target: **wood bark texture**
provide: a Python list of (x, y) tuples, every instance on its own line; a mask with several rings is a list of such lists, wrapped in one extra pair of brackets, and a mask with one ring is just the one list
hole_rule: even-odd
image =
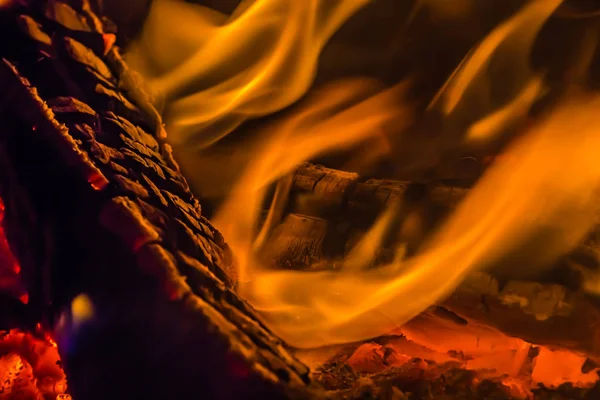
[[(173, 159), (159, 115), (141, 88), (139, 78), (127, 67), (114, 43), (114, 32), (104, 30), (110, 25), (93, 13), (87, 0), (59, 1), (31, 1), (26, 7), (18, 2), (0, 14), (0, 29), (3, 39), (0, 48), (0, 188), (6, 207), (4, 223), (10, 245), (21, 265), (29, 296), (30, 321), (42, 321), (48, 327), (62, 331), (59, 347), (74, 399), (140, 398), (149, 399), (183, 399), (199, 396), (212, 399), (313, 397), (307, 370), (255, 316), (253, 309), (235, 294), (224, 270), (232, 262), (225, 240), (206, 218)], [(93, 318), (75, 328), (77, 316), (70, 308), (73, 298), (84, 293), (93, 304)]]

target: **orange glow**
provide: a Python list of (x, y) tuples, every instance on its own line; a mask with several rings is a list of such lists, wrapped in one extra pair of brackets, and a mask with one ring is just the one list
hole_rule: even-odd
[(582, 373), (581, 370), (586, 358), (577, 355), (570, 352), (557, 350), (553, 351), (547, 348), (542, 347), (539, 354), (536, 358), (536, 362), (532, 377), (534, 381), (543, 383), (549, 387), (554, 387), (569, 382), (575, 386), (580, 387), (592, 386), (598, 379), (598, 375), (592, 371), (586, 374)]
[(461, 102), (483, 101), (481, 91), (490, 84), (487, 69), (492, 59), (496, 62), (499, 57), (502, 63), (510, 65), (509, 71), (514, 75), (503, 76), (502, 85), (513, 87), (517, 90), (513, 93), (513, 99), (532, 77), (529, 65), (529, 53), (536, 37), (543, 24), (563, 1), (561, 0), (547, 0), (543, 1), (531, 1), (519, 12), (513, 17), (501, 24), (484, 39), (463, 61), (440, 91), (430, 107), (439, 107), (446, 116), (456, 112)]
[[(7, 378), (16, 367), (23, 370), (13, 378), (15, 383), (9, 386), (25, 391), (25, 393), (38, 393), (45, 398), (55, 398), (60, 394), (64, 394), (67, 388), (66, 376), (60, 365), (60, 359), (55, 345), (45, 340), (41, 340), (29, 334), (14, 330), (0, 339), (0, 354), (4, 354), (0, 359), (0, 377)], [(1, 380), (6, 384), (6, 378)], [(22, 375), (23, 379), (18, 378)]]
[[(275, 331), (293, 346), (305, 348), (366, 339), (386, 333), (400, 326), (452, 292), (467, 273), (493, 265), (508, 255), (535, 255), (532, 266), (554, 259), (571, 249), (592, 226), (597, 209), (594, 191), (600, 180), (600, 164), (596, 163), (594, 149), (600, 145), (600, 123), (594, 111), (600, 104), (599, 98), (571, 100), (533, 127), (498, 160), (421, 254), (410, 260), (396, 262), (376, 270), (366, 270), (395, 210), (388, 210), (350, 254), (340, 272), (322, 271), (316, 272), (270, 271), (262, 267), (256, 253), (260, 246), (253, 242), (253, 234), (262, 202), (265, 187), (304, 161), (326, 151), (346, 147), (367, 139), (387, 126), (389, 117), (402, 106), (383, 93), (333, 116), (317, 101), (325, 99), (326, 104), (339, 104), (354, 95), (343, 86), (332, 87), (321, 97), (271, 130), (254, 154), (254, 160), (247, 168), (214, 222), (228, 240), (237, 259), (240, 294), (255, 306)], [(482, 84), (481, 68), (498, 49), (504, 49), (503, 54), (526, 56), (536, 33), (560, 1), (533, 2), (490, 35), (449, 81), (440, 98), (446, 114), (453, 113), (468, 88)], [(539, 83), (526, 89), (527, 79), (520, 81), (525, 100), (515, 97), (513, 103), (520, 113), (522, 102), (530, 103), (539, 89)], [(496, 130), (505, 127), (509, 118), (504, 116), (492, 124)], [(543, 242), (536, 242), (543, 231), (545, 235)], [(527, 32), (525, 41), (517, 34)], [(575, 129), (579, 135), (569, 135)]]
[(92, 302), (90, 298), (85, 294), (80, 294), (74, 298), (71, 304), (71, 313), (74, 325), (77, 326), (84, 323), (92, 318), (94, 314), (94, 307)]
[(529, 350), (530, 345), (521, 339), (509, 337), (493, 329), (472, 322), (464, 326), (458, 326), (454, 323), (443, 319), (433, 317), (423, 313), (406, 324), (398, 330), (409, 340), (441, 354), (445, 354), (451, 351), (460, 351), (466, 357), (465, 367), (471, 369), (494, 369), (499, 375), (506, 374), (513, 377), (517, 375), (524, 361), (523, 354)]
[[(528, 366), (531, 344), (480, 325), (458, 326), (430, 320), (422, 312), (450, 294), (470, 272), (502, 265), (507, 258), (518, 257), (535, 270), (569, 251), (593, 226), (598, 209), (596, 192), (600, 179), (600, 167), (594, 150), (600, 148), (600, 98), (571, 93), (526, 129), (521, 129), (531, 107), (547, 89), (544, 74), (532, 71), (529, 60), (533, 42), (562, 0), (530, 1), (495, 29), (469, 52), (428, 106), (441, 114), (447, 141), (466, 148), (486, 144), (514, 130), (524, 131), (493, 164), (459, 207), (415, 256), (406, 260), (404, 243), (398, 244), (393, 262), (378, 269), (369, 268), (401, 204), (390, 204), (336, 270), (274, 271), (260, 255), (267, 254), (277, 210), (285, 204), (291, 184), (289, 176), (298, 165), (324, 153), (377, 143), (380, 148), (362, 153), (375, 156), (392, 150), (392, 136), (409, 137), (416, 112), (407, 95), (408, 80), (381, 91), (381, 83), (363, 77), (330, 83), (306, 94), (312, 83), (320, 52), (333, 33), (365, 4), (367, 0), (323, 1), (264, 0), (243, 2), (231, 17), (183, 2), (155, 1), (140, 41), (129, 50), (129, 60), (150, 82), (150, 88), (163, 104), (172, 144), (204, 149), (249, 119), (284, 110), (247, 143), (218, 156), (220, 172), (214, 180), (220, 180), (231, 167), (239, 170), (234, 184), (210, 182), (228, 195), (213, 221), (228, 242), (236, 258), (238, 292), (258, 310), (266, 323), (291, 346), (304, 349), (363, 340), (389, 333), (401, 333), (412, 342), (423, 346), (416, 352), (445, 362), (451, 349), (463, 353), (463, 367), (477, 371), (493, 370), (519, 395), (526, 394), (528, 384), (519, 377), (525, 366), (533, 368), (534, 380), (551, 386), (566, 380), (588, 384), (591, 375), (551, 373), (542, 366)], [(441, 0), (418, 1), (414, 12), (426, 7), (436, 20), (459, 18), (473, 10), (471, 1), (463, 0), (452, 6)], [(366, 344), (353, 361), (356, 367), (375, 372), (382, 357), (379, 344)], [(560, 354), (543, 348), (539, 360), (553, 360), (578, 369), (584, 360), (574, 354)], [(264, 226), (258, 227), (267, 187), (276, 184), (276, 192)], [(403, 364), (409, 354), (399, 345), (390, 366)], [(589, 50), (575, 72), (582, 77), (589, 66)], [(495, 84), (503, 86), (501, 99), (489, 100)], [(219, 192), (207, 184), (201, 192)], [(507, 74), (499, 79), (491, 71)]]
[(395, 367), (413, 364), (415, 359), (429, 361), (418, 365), (424, 370), (430, 369), (429, 362), (434, 361), (433, 367), (451, 362), (453, 367), (473, 371), (478, 380), (490, 379), (502, 382), (517, 399), (533, 398), (531, 390), (541, 384), (547, 387), (556, 387), (567, 382), (576, 387), (583, 388), (592, 387), (598, 379), (597, 369), (585, 373), (581, 372), (586, 358), (567, 351), (553, 351), (545, 346), (534, 346), (520, 339), (509, 337), (498, 331), (473, 322), (460, 326), (453, 322), (436, 317), (427, 313), (423, 313), (403, 326), (395, 335), (382, 338), (376, 342), (368, 342), (358, 345), (346, 345), (298, 351), (296, 356), (313, 368), (338, 360), (343, 362), (359, 373), (380, 373)]
[[(597, 210), (595, 191), (600, 179), (600, 164), (596, 162), (595, 149), (600, 147), (600, 121), (594, 111), (600, 106), (600, 98), (587, 98), (566, 103), (531, 129), (496, 162), (420, 255), (376, 270), (359, 269), (369, 263), (365, 258), (369, 251), (358, 251), (346, 264), (359, 266), (336, 272), (269, 271), (260, 268), (260, 261), (253, 256), (252, 233), (262, 199), (261, 188), (304, 160), (331, 146), (348, 145), (352, 139), (359, 140), (373, 130), (358, 131), (360, 118), (374, 119), (378, 113), (372, 108), (365, 113), (348, 113), (358, 121), (327, 119), (324, 126), (347, 127), (343, 129), (328, 129), (326, 140), (314, 127), (295, 136), (295, 130), (279, 128), (281, 136), (269, 146), (263, 145), (252, 166), (243, 177), (215, 221), (239, 259), (240, 293), (256, 307), (275, 331), (291, 344), (298, 347), (311, 347), (366, 339), (383, 334), (401, 325), (450, 293), (468, 272), (493, 265), (509, 254), (535, 255), (530, 265), (542, 264), (563, 254), (579, 242), (594, 223)], [(380, 234), (389, 217), (385, 213), (357, 249), (372, 249)], [(544, 242), (536, 242), (545, 231)], [(579, 135), (568, 134), (575, 129)]]
[(37, 323), (36, 326), (36, 332), (38, 335), (42, 335), (46, 341), (49, 345), (55, 348), (57, 348), (57, 344), (52, 337), (52, 335), (48, 331), (44, 329), (41, 323)]
[(469, 127), (467, 134), (467, 140), (480, 142), (495, 137), (508, 126), (517, 121), (524, 119), (529, 109), (542, 90), (542, 80), (535, 76), (515, 98), (503, 107), (478, 121)]
[(545, 22), (560, 5), (562, 0), (539, 1), (528, 1), (515, 15), (500, 24), (474, 48), (465, 57), (430, 103), (429, 108), (438, 111), (444, 116), (446, 129), (453, 133), (453, 140), (468, 148), (476, 148), (481, 149), (492, 144), (496, 140), (508, 135), (523, 124), (532, 105), (547, 89), (543, 80), (544, 72), (534, 72), (530, 64), (530, 54), (533, 44)]
[[(450, 218), (415, 257), (404, 260), (403, 243), (397, 247), (395, 261), (378, 269), (367, 269), (397, 211), (392, 203), (337, 271), (271, 271), (259, 256), (269, 244), (271, 220), (255, 235), (266, 190), (302, 163), (324, 153), (364, 144), (375, 138), (407, 134), (415, 113), (406, 96), (406, 83), (376, 93), (377, 82), (359, 78), (326, 85), (278, 116), (276, 121), (257, 134), (253, 145), (230, 151), (220, 163), (225, 170), (243, 152), (252, 154), (213, 221), (235, 253), (239, 293), (255, 307), (272, 329), (292, 346), (305, 348), (362, 340), (393, 331), (451, 293), (469, 272), (500, 265), (508, 257), (517, 256), (534, 269), (568, 252), (590, 230), (598, 210), (595, 192), (600, 179), (600, 167), (594, 150), (600, 147), (600, 122), (596, 114), (600, 98), (570, 96), (527, 129), (492, 166)], [(181, 2), (155, 1), (141, 39), (129, 52), (130, 61), (150, 80), (151, 89), (166, 100), (166, 114), (173, 143), (206, 147), (249, 118), (270, 114), (298, 101), (311, 86), (320, 51), (334, 32), (365, 4), (367, 0), (329, 1), (264, 0), (243, 2), (231, 17)], [(542, 77), (533, 73), (529, 65), (530, 52), (537, 35), (562, 0), (528, 1), (516, 14), (499, 25), (468, 54), (429, 106), (440, 111), (446, 126), (461, 133), (457, 146), (472, 140), (487, 140), (520, 125), (532, 103), (543, 93)], [(487, 96), (497, 81), (507, 89), (500, 104), (491, 104)], [(424, 1), (419, 4), (451, 17), (444, 2)], [(286, 183), (282, 179), (274, 204), (285, 198)], [(490, 75), (491, 65), (507, 73), (500, 80)], [(469, 2), (459, 3), (469, 10)]]
[[(528, 353), (532, 349), (532, 345), (520, 339), (509, 337), (498, 331), (472, 322), (464, 326), (460, 326), (442, 319), (429, 317), (423, 314), (409, 322), (399, 330), (405, 335), (408, 340), (425, 348), (446, 355), (452, 351), (459, 351), (466, 360), (463, 367), (473, 370), (483, 370), (492, 371), (491, 376), (506, 376), (517, 381), (519, 387), (531, 388), (539, 384), (543, 384), (548, 387), (556, 387), (565, 382), (569, 382), (578, 387), (589, 387), (599, 379), (594, 370), (584, 374), (581, 370), (587, 358), (568, 351), (553, 351), (545, 346), (537, 346), (538, 354), (534, 359), (531, 372), (524, 371)], [(405, 346), (397, 349), (412, 356), (412, 351)], [(526, 382), (531, 378), (532, 382)]]
[(368, 0), (282, 0), (242, 1), (232, 16), (228, 17), (207, 8), (183, 2), (160, 0), (153, 2), (140, 42), (129, 50), (128, 59), (131, 65), (147, 77), (151, 90), (170, 101), (167, 118), (171, 141), (179, 144), (188, 143), (204, 147), (219, 139), (249, 118), (270, 114), (295, 102), (307, 91), (313, 80), (320, 52), (328, 40), (347, 19), (368, 2)]
[[(261, 210), (261, 203), (267, 186), (291, 171), (304, 161), (328, 150), (348, 148), (382, 132), (400, 131), (409, 124), (411, 117), (410, 108), (402, 101), (407, 85), (402, 84), (373, 95), (369, 92), (370, 81), (361, 79), (334, 83), (322, 88), (306, 101), (303, 107), (296, 109), (294, 113), (266, 128), (259, 136), (264, 139), (256, 146), (256, 156), (237, 184), (231, 191), (231, 196), (223, 206), (214, 220), (215, 225), (228, 240), (229, 245), (236, 254), (238, 281), (247, 282), (255, 279), (258, 263), (254, 256), (255, 252), (259, 251), (262, 243), (254, 241), (254, 227)], [(251, 293), (245, 293), (246, 286), (240, 286), (244, 296)], [(264, 237), (266, 233), (262, 233), (259, 238)], [(339, 131), (340, 126), (346, 127)], [(240, 208), (240, 202), (245, 204)]]
[(56, 348), (58, 347), (57, 344), (51, 336), (50, 334), (46, 334), (45, 337), (45, 338), (52, 347)]
[(11, 250), (3, 227), (5, 209), (4, 202), (0, 198), (0, 292), (19, 298), (20, 301), (26, 304), (28, 301), (28, 296), (19, 275), (21, 274), (21, 267)]

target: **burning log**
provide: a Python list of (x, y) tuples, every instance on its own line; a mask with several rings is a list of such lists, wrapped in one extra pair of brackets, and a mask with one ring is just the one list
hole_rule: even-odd
[[(10, 247), (20, 267), (20, 275), (29, 295), (23, 303), (5, 300), (15, 312), (0, 315), (5, 328), (35, 329), (31, 326), (40, 320), (45, 343), (59, 348), (74, 398), (186, 398), (199, 395), (209, 398), (315, 398), (320, 391), (311, 385), (307, 369), (259, 320), (252, 309), (235, 294), (224, 270), (233, 266), (225, 241), (205, 218), (171, 154), (160, 117), (115, 48), (115, 37), (91, 11), (86, 0), (47, 1), (16, 6), (0, 15), (0, 32), (14, 41), (0, 45), (0, 82), (4, 95), (0, 104), (0, 195), (6, 204), (4, 226)], [(309, 238), (294, 249), (307, 264), (344, 250), (353, 231), (369, 225), (369, 214), (379, 211), (368, 203), (372, 197), (383, 205), (394, 197), (421, 198), (423, 187), (401, 184), (382, 190), (379, 184), (363, 185), (355, 175), (338, 172), (329, 176), (318, 171), (317, 178), (296, 176), (296, 195), (304, 184), (308, 191), (324, 192), (326, 203), (315, 216), (308, 218), (311, 202), (295, 197), (287, 218), (293, 221), (292, 243), (298, 237)], [(422, 362), (412, 362), (371, 382), (394, 383), (373, 395), (397, 398), (402, 390), (430, 382), (437, 386), (462, 386), (466, 392), (478, 384), (478, 394), (489, 395), (471, 374), (450, 384), (454, 374), (465, 374), (464, 369), (441, 366), (422, 374)], [(17, 370), (22, 368), (27, 381), (40, 381), (31, 393), (63, 398), (65, 376), (55, 362), (50, 381), (41, 379), (38, 362), (14, 352), (0, 359), (6, 389), (15, 393), (21, 388)], [(482, 308), (488, 307), (488, 293), (500, 292), (499, 283), (490, 278), (467, 299), (487, 297)], [(432, 311), (460, 326), (471, 323), (443, 306)], [(576, 336), (574, 345), (563, 345), (562, 331), (554, 344), (594, 354)], [(28, 347), (31, 337), (14, 331), (9, 336)], [(363, 218), (348, 218), (347, 211), (363, 209)], [(363, 398), (367, 393), (343, 392), (339, 396)], [(326, 211), (338, 209), (334, 225)], [(590, 327), (582, 327), (581, 335), (587, 339)], [(534, 318), (523, 310), (527, 324)], [(446, 388), (438, 393), (457, 394)], [(571, 314), (560, 322), (572, 322)], [(337, 240), (328, 240), (333, 231)], [(378, 352), (384, 345), (371, 347)]]
[(0, 26), (3, 37), (13, 38), (0, 46), (1, 121), (0, 150), (0, 194), (6, 205), (4, 228), (29, 293), (28, 314), (55, 334), (74, 398), (105, 399), (119, 391), (119, 398), (188, 398), (199, 393), (209, 398), (270, 398), (307, 397), (310, 390), (308, 371), (255, 316), (253, 310), (235, 294), (224, 270), (232, 265), (225, 241), (205, 218), (171, 154), (160, 118), (114, 46), (114, 39), (85, 1), (30, 2), (28, 6), (17, 4), (2, 12)]
[[(273, 231), (271, 244), (263, 255), (281, 268), (335, 268), (337, 260), (343, 259), (380, 213), (393, 202), (401, 204), (393, 234), (385, 240), (374, 263), (390, 262), (395, 256), (394, 249), (404, 242), (408, 254), (417, 250), (425, 234), (435, 228), (441, 219), (469, 190), (440, 183), (425, 184), (375, 179), (364, 179), (355, 174), (306, 163), (295, 172), (291, 193), (284, 214)], [(585, 294), (582, 288), (584, 273), (598, 270), (596, 232), (560, 263), (551, 273), (539, 279), (503, 276), (494, 271), (472, 273), (452, 295), (430, 311), (442, 318), (452, 321), (458, 326), (471, 323), (482, 324), (534, 344), (566, 349), (587, 355), (596, 360), (600, 359), (600, 343), (597, 332), (600, 321), (600, 308), (595, 298)], [(416, 221), (416, 215), (425, 217)]]

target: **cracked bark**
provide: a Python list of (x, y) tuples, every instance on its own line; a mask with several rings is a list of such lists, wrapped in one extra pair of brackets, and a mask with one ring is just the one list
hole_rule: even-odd
[[(41, 320), (49, 327), (57, 327), (64, 341), (59, 346), (74, 398), (105, 399), (118, 392), (119, 398), (189, 398), (200, 393), (208, 398), (302, 398), (315, 395), (308, 379), (308, 371), (256, 317), (253, 310), (232, 291), (232, 285), (224, 271), (232, 262), (225, 240), (207, 221), (172, 156), (159, 115), (120, 56), (113, 39), (86, 1), (61, 1), (31, 2), (29, 7), (17, 6), (1, 14), (1, 35), (13, 38), (0, 44), (0, 85), (2, 89), (0, 149), (4, 168), (0, 173), (0, 195), (6, 203), (5, 229), (12, 249), (21, 264), (30, 299), (28, 307), (32, 320)], [(69, 306), (73, 298), (82, 292), (93, 300), (95, 317), (80, 329), (73, 328)]]

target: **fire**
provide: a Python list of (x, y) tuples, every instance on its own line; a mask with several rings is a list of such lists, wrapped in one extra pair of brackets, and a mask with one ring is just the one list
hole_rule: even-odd
[(28, 303), (29, 297), (21, 279), (21, 267), (11, 249), (6, 236), (4, 227), (5, 207), (3, 200), (0, 197), (0, 292), (7, 294), (20, 299), (24, 304)]
[[(279, 150), (293, 148), (291, 142), (268, 149), (260, 160), (273, 162), (249, 172), (226, 204), (215, 222), (229, 240), (232, 249), (240, 258), (241, 294), (259, 310), (277, 333), (294, 346), (309, 347), (360, 340), (384, 334), (408, 321), (432, 304), (448, 295), (468, 272), (493, 265), (508, 255), (520, 253), (536, 256), (534, 261), (540, 262), (560, 256), (578, 243), (595, 222), (596, 208), (596, 188), (600, 180), (600, 164), (596, 161), (595, 150), (600, 144), (600, 121), (593, 111), (600, 107), (600, 97), (565, 103), (551, 115), (534, 127), (497, 162), (431, 241), (424, 252), (414, 258), (373, 270), (343, 267), (340, 272), (316, 272), (270, 271), (259, 267), (257, 259), (252, 257), (251, 236), (262, 196), (253, 199), (251, 194), (286, 161), (292, 164), (301, 149), (316, 151), (324, 142), (317, 137), (310, 143), (310, 136), (302, 135), (306, 142), (282, 161)], [(374, 240), (388, 216), (384, 215), (365, 240)], [(370, 261), (361, 257), (347, 260), (348, 265), (365, 265)], [(536, 243), (541, 234), (546, 234), (542, 243)], [(333, 143), (335, 135), (330, 130), (328, 137)], [(361, 256), (370, 252), (358, 251)]]
[(149, 79), (151, 89), (171, 101), (168, 112), (171, 123), (169, 128), (172, 141), (204, 147), (216, 141), (249, 118), (270, 114), (295, 102), (307, 91), (313, 80), (320, 52), (328, 40), (345, 21), (366, 4), (369, 0), (305, 0), (301, 1), (279, 0), (243, 0), (232, 16), (228, 17), (208, 8), (176, 1), (159, 0), (153, 2), (141, 41), (129, 51), (129, 62)]
[(60, 395), (64, 395), (67, 388), (67, 382), (65, 374), (61, 367), (59, 355), (55, 343), (47, 338), (41, 339), (31, 334), (13, 330), (0, 337), (0, 351), (4, 356), (0, 358), (0, 392), (9, 398), (21, 399), (28, 398), (56, 398)]
[[(545, 346), (535, 346), (536, 354), (530, 361), (529, 353), (534, 347), (529, 343), (517, 338), (509, 337), (493, 329), (474, 323), (459, 327), (455, 324), (443, 320), (430, 318), (426, 315), (421, 315), (402, 327), (402, 332), (407, 340), (437, 354), (432, 356), (428, 354), (424, 358), (447, 357), (453, 351), (460, 351), (464, 361), (464, 367), (471, 370), (486, 371), (497, 376), (506, 376), (519, 381), (528, 380), (551, 387), (555, 387), (567, 382), (580, 387), (584, 387), (597, 381), (597, 374), (581, 372), (586, 358), (567, 351), (553, 350)], [(401, 342), (402, 346), (397, 346), (398, 350), (410, 355), (414, 351)], [(522, 386), (528, 388), (532, 386), (527, 382), (521, 382)], [(438, 362), (447, 361), (443, 359)], [(528, 366), (529, 361), (532, 365)]]
[[(486, 69), (495, 57), (494, 62), (501, 64), (513, 64), (510, 69), (512, 75), (504, 76), (503, 84), (514, 88), (511, 98), (516, 96), (516, 92), (525, 87), (525, 82), (530, 79), (531, 73), (528, 62), (530, 50), (539, 31), (544, 23), (562, 2), (562, 0), (548, 0), (546, 1), (532, 1), (525, 5), (523, 9), (512, 18), (501, 24), (488, 35), (482, 42), (462, 63), (436, 97), (430, 106), (434, 107), (439, 104), (443, 112), (447, 116), (453, 113), (462, 101), (468, 101), (469, 92), (480, 91), (489, 83)], [(481, 99), (481, 94), (473, 99)]]
[[(366, 269), (397, 211), (393, 206), (380, 217), (363, 241), (359, 243), (339, 271), (273, 271), (259, 255), (269, 245), (270, 219), (256, 235), (267, 187), (279, 182), (271, 215), (289, 187), (287, 176), (301, 163), (323, 153), (353, 147), (382, 136), (402, 135), (408, 138), (416, 112), (407, 95), (405, 82), (377, 92), (367, 79), (353, 79), (329, 84), (302, 100), (313, 81), (320, 51), (336, 30), (367, 1), (322, 1), (266, 0), (243, 3), (230, 18), (199, 7), (178, 2), (158, 1), (153, 7), (141, 41), (131, 50), (130, 60), (151, 82), (150, 87), (167, 101), (166, 114), (174, 144), (206, 147), (251, 118), (271, 114), (301, 100), (258, 134), (253, 146), (241, 148), (221, 160), (224, 170), (242, 153), (251, 154), (214, 221), (236, 255), (239, 293), (257, 309), (271, 328), (292, 346), (306, 348), (367, 339), (393, 331), (451, 293), (469, 272), (500, 265), (514, 256), (536, 268), (568, 252), (591, 229), (598, 211), (596, 191), (600, 178), (600, 164), (596, 160), (596, 149), (600, 147), (599, 97), (572, 92), (530, 126), (506, 150), (419, 254), (405, 261), (401, 245), (394, 262), (377, 269)], [(448, 140), (454, 147), (465, 146), (473, 139), (492, 138), (522, 123), (529, 109), (544, 91), (543, 75), (532, 73), (528, 60), (534, 40), (549, 17), (562, 2), (558, 0), (528, 1), (518, 13), (495, 29), (465, 59), (431, 103), (430, 110), (438, 110), (454, 135)], [(502, 103), (492, 104), (487, 97), (496, 78), (490, 75), (491, 66), (508, 74)]]
[[(328, 150), (349, 147), (370, 137), (381, 130), (389, 130), (391, 124), (396, 129), (408, 122), (410, 115), (407, 108), (399, 107), (398, 102), (405, 90), (405, 85), (399, 85), (363, 100), (365, 81), (348, 81), (323, 88), (306, 106), (284, 120), (269, 127), (261, 136), (265, 138), (256, 149), (261, 155), (252, 162), (236, 186), (232, 188), (231, 196), (223, 205), (219, 214), (214, 221), (238, 257), (238, 280), (244, 284), (240, 288), (244, 296), (249, 295), (246, 291), (245, 283), (253, 282), (262, 272), (255, 273), (259, 263), (255, 256), (259, 251), (266, 233), (260, 233), (258, 241), (254, 241), (254, 229), (260, 215), (262, 202), (268, 185), (290, 172), (305, 160)], [(339, 126), (346, 126), (343, 131), (337, 130)], [(240, 208), (240, 201), (246, 205)], [(349, 103), (353, 105), (344, 108)]]

